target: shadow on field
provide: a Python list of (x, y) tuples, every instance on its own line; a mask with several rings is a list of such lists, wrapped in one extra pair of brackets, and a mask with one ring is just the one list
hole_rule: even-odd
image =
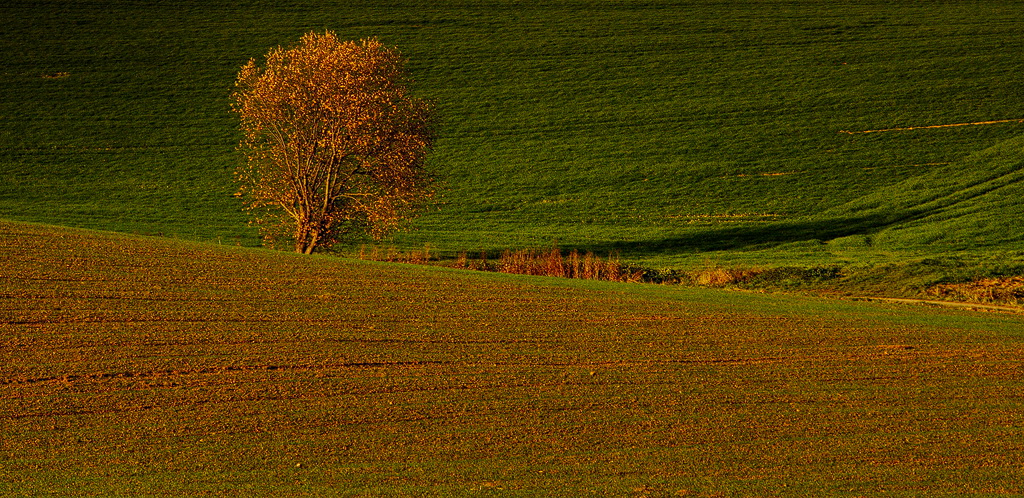
[(704, 252), (750, 249), (767, 249), (785, 244), (802, 243), (822, 243), (839, 238), (856, 235), (869, 235), (897, 224), (922, 217), (923, 213), (904, 213), (900, 215), (883, 215), (841, 219), (801, 220), (753, 226), (747, 225), (705, 229), (694, 228), (692, 233), (659, 240), (633, 241), (613, 241), (588, 245), (579, 249), (593, 252), (597, 254), (618, 253), (625, 257), (669, 253)]

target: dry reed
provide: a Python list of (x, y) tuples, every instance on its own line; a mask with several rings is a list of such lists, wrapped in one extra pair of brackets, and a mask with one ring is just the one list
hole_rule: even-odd
[(574, 249), (565, 254), (558, 246), (547, 249), (505, 249), (497, 260), (490, 260), (483, 250), (476, 258), (462, 250), (446, 262), (432, 253), (429, 244), (421, 250), (402, 251), (394, 247), (365, 246), (360, 247), (358, 257), (366, 260), (420, 264), (438, 263), (452, 268), (538, 276), (634, 283), (640, 282), (672, 284), (685, 284), (709, 287), (722, 287), (745, 284), (764, 271), (757, 269), (729, 268), (714, 266), (688, 271), (658, 271), (622, 262), (617, 254), (601, 257), (589, 251), (584, 253)]
[(507, 250), (503, 252), (497, 266), (497, 271), (507, 273), (579, 279), (625, 282), (642, 282), (645, 277), (645, 270), (622, 262), (613, 254), (604, 259), (591, 252), (583, 254), (574, 249), (565, 256), (557, 246), (547, 250), (526, 249), (515, 251)]

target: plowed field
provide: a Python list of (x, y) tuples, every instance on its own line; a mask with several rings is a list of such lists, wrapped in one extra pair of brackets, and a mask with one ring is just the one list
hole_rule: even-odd
[(929, 309), (921, 307), (509, 276), (361, 262), (0, 222), (0, 494), (238, 494), (267, 493), (437, 494), (487, 492), (669, 495), (854, 493), (944, 494), (1024, 492), (1024, 325), (1019, 315)]

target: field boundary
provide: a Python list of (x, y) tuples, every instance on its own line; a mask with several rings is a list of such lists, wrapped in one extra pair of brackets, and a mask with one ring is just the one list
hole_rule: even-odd
[(856, 131), (844, 130), (839, 130), (839, 133), (850, 134), (861, 134), (900, 131), (906, 131), (922, 129), (931, 129), (970, 126), (974, 126), (998, 124), (1010, 123), (1014, 122), (1019, 123), (1024, 123), (1024, 119), (1006, 119), (1004, 120), (999, 120), (959, 123), (949, 124), (891, 128), (883, 129), (877, 129)]

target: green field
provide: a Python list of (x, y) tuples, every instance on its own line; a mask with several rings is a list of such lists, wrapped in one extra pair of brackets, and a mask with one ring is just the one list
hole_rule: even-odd
[[(431, 166), (447, 181), (444, 202), (417, 222), (419, 230), (394, 240), (399, 247), (431, 246), (447, 253), (559, 245), (598, 252), (619, 251), (627, 259), (656, 267), (685, 267), (711, 262), (766, 265), (871, 264), (952, 252), (966, 258), (1022, 261), (1024, 219), (1018, 206), (1021, 147), (1007, 144), (1024, 131), (1024, 41), (1018, 34), (1024, 6), (1015, 1), (945, 2), (768, 1), (727, 3), (694, 1), (422, 2), (253, 3), (7, 2), (0, 10), (8, 21), (0, 29), (0, 74), (6, 83), (0, 106), (0, 216), (12, 219), (251, 245), (257, 243), (234, 198), (230, 172), (239, 159), (233, 149), (240, 135), (227, 101), (236, 71), (245, 61), (311, 30), (332, 29), (344, 38), (378, 37), (406, 53), (422, 95), (437, 101), (444, 126)], [(994, 124), (863, 133), (842, 132), (989, 122)], [(991, 182), (990, 168), (1001, 168), (1000, 189), (978, 191), (979, 182)], [(919, 196), (894, 201), (887, 193), (908, 188)], [(992, 166), (991, 146), (1001, 150), (1000, 164)], [(947, 203), (931, 203), (935, 196), (952, 196)]]
[(22, 224), (0, 223), (0, 495), (108, 495), (257, 494), (464, 495), (823, 495), (992, 495), (1024, 493), (1024, 405), (1020, 397), (1024, 327), (1018, 316), (700, 289), (548, 279), (367, 262)]
[[(854, 301), (853, 296), (920, 297), (1017, 305), (1024, 301), (1024, 104), (1024, 3), (1009, 0), (836, 2), (823, 0), (680, 1), (193, 1), (7, 0), (0, 7), (0, 425), (0, 495), (346, 494), (351, 495), (981, 495), (1024, 495), (1024, 324), (1020, 314)], [(228, 99), (239, 66), (312, 30), (330, 30), (346, 40), (376, 36), (406, 54), (420, 95), (435, 100), (443, 126), (429, 165), (443, 180), (442, 200), (381, 250), (432, 250), (434, 267), (347, 260), (367, 240), (353, 240), (334, 254), (302, 256), (262, 248), (233, 194), (239, 130)], [(627, 284), (441, 269), (458, 255), (554, 248), (613, 255), (684, 285)], [(700, 280), (718, 274), (749, 276), (717, 285)]]

